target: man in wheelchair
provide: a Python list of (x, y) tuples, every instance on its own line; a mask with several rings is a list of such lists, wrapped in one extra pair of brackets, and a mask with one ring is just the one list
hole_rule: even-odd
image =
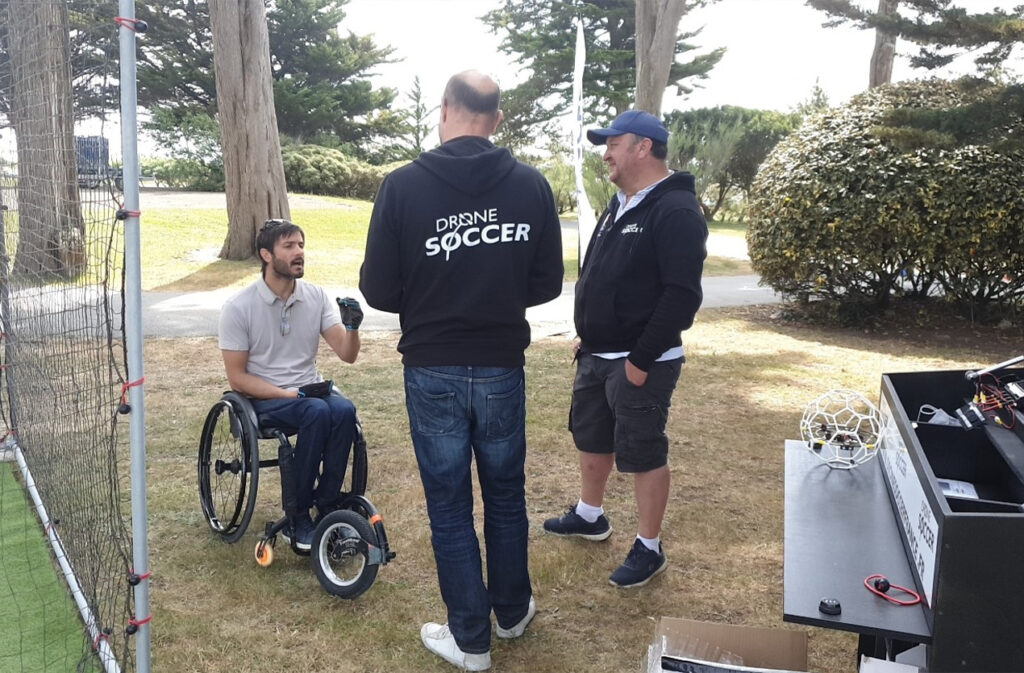
[(316, 356), (321, 336), (344, 363), (355, 363), (360, 349), (359, 327), (364, 314), (355, 299), (339, 299), (340, 316), (321, 287), (300, 281), (304, 273), (304, 234), (301, 228), (286, 220), (268, 220), (257, 234), (256, 247), (263, 264), (260, 279), (231, 297), (224, 305), (219, 320), (219, 340), (230, 389), (250, 397), (261, 427), (276, 427), (288, 434), (297, 433), (292, 461), (292, 500), (285, 499), (285, 510), (291, 522), (282, 535), (300, 551), (310, 550), (315, 529), (311, 511), (315, 505), (319, 516), (328, 513), (340, 496), (349, 455), (356, 431), (356, 417), (353, 403), (338, 393), (316, 368)]

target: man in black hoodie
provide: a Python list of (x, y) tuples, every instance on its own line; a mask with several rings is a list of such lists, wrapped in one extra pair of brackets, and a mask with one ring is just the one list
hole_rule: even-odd
[(666, 164), (668, 133), (661, 121), (647, 112), (631, 109), (615, 119), (610, 128), (588, 131), (588, 139), (595, 145), (607, 144), (604, 158), (610, 169), (610, 180), (620, 188), (600, 218), (586, 252), (575, 294), (575, 325), (580, 339), (569, 426), (580, 455), (581, 497), (563, 516), (546, 520), (543, 528), (553, 534), (605, 541), (612, 531), (603, 509), (604, 490), (613, 466), (634, 476), (639, 523), (638, 534), (623, 564), (611, 574), (610, 583), (620, 587), (640, 587), (665, 569), (667, 562), (659, 537), (669, 494), (668, 440), (665, 431), (670, 402), (684, 359), (680, 332), (690, 327), (702, 300), (701, 277), (706, 251), (707, 228), (696, 197), (693, 175), (669, 171)]
[[(369, 306), (399, 314), (402, 333), (398, 346), (405, 366), (405, 390), (411, 434), (425, 494), (441, 594), (448, 611), (448, 624), (426, 623), (420, 631), (424, 646), (465, 671), (490, 668), (490, 610), (494, 610), (499, 638), (520, 637), (536, 612), (527, 565), (528, 524), (525, 505), (525, 402), (524, 351), (531, 339), (525, 308), (552, 300), (560, 294), (563, 273), (560, 226), (551, 189), (543, 176), (488, 140), (501, 121), (498, 84), (483, 74), (471, 70), (451, 77), (443, 96), (439, 129), (442, 145), (390, 174), (383, 182), (375, 199), (359, 286)], [(483, 581), (480, 548), (474, 528), (471, 464), (475, 456), (484, 506), (484, 532), (487, 549), (487, 583)]]

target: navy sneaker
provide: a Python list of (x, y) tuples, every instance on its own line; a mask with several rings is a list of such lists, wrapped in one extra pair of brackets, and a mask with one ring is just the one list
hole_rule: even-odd
[(636, 539), (624, 562), (610, 577), (610, 584), (623, 588), (639, 587), (645, 585), (654, 577), (664, 571), (667, 566), (667, 560), (660, 544), (657, 552), (648, 549), (640, 540)]
[(316, 528), (311, 517), (308, 513), (297, 515), (281, 533), (284, 540), (290, 545), (294, 539), (294, 546), (301, 551), (310, 551)]
[(322, 504), (317, 504), (316, 508), (317, 513), (313, 520), (314, 527), (318, 526), (325, 517), (329, 514), (340, 509), (341, 510), (342, 499), (338, 499), (329, 503)]
[(567, 509), (565, 514), (560, 517), (550, 518), (544, 522), (543, 527), (545, 531), (560, 536), (574, 536), (593, 541), (601, 541), (606, 539), (610, 536), (612, 531), (609, 521), (602, 513), (594, 523), (588, 522), (576, 513), (576, 505), (572, 505)]

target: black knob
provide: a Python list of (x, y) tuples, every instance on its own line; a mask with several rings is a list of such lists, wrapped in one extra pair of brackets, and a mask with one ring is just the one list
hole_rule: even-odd
[(841, 613), (841, 605), (839, 600), (834, 598), (822, 598), (819, 603), (819, 611), (825, 614), (832, 615), (837, 615)]

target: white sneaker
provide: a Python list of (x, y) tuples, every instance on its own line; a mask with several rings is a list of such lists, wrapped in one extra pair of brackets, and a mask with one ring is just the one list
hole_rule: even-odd
[(423, 625), (421, 629), (421, 639), (426, 648), (448, 662), (463, 670), (472, 671), (483, 671), (491, 668), (491, 661), (490, 652), (475, 654), (462, 652), (450, 631), (447, 624), (439, 624), (430, 622)]
[(508, 639), (520, 637), (524, 634), (526, 628), (536, 614), (536, 606), (533, 596), (531, 596), (529, 603), (527, 612), (523, 619), (515, 625), (508, 629), (504, 629), (499, 624), (497, 627), (497, 635), (499, 638)]

